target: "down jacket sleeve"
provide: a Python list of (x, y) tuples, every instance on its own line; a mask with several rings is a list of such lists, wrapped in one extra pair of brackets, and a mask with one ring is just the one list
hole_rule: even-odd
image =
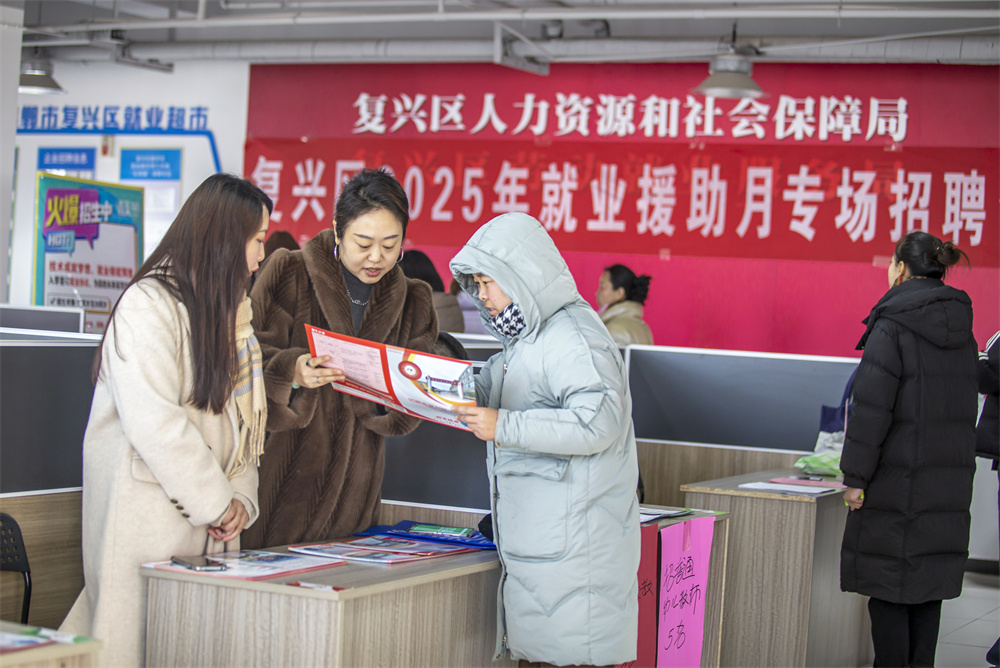
[(547, 351), (542, 360), (539, 390), (545, 394), (547, 407), (499, 411), (495, 443), (501, 447), (511, 447), (533, 452), (554, 455), (592, 455), (606, 449), (621, 436), (621, 421), (625, 415), (624, 400), (625, 392), (624, 379), (614, 349), (590, 348), (577, 330), (568, 340), (560, 343), (542, 342), (536, 348)]
[(193, 526), (218, 523), (228, 509), (234, 493), (229, 481), (198, 428), (189, 418), (186, 406), (190, 386), (181, 373), (183, 339), (186, 335), (186, 315), (180, 305), (149, 288), (136, 285), (124, 292), (116, 312), (113, 328), (108, 334), (103, 349), (102, 375), (107, 380), (125, 437), (170, 499), (176, 499), (189, 515), (188, 522)]
[(892, 422), (897, 393), (902, 373), (902, 362), (896, 341), (898, 325), (884, 319), (877, 322), (867, 341), (853, 386), (852, 398), (848, 416), (845, 443), (841, 460), (841, 469), (844, 474), (844, 483), (850, 487), (866, 489), (879, 462), (882, 446)]
[(477, 406), (484, 407), (489, 405), (489, 399), (492, 388), (492, 368), (495, 362), (503, 353), (492, 356), (485, 362), (476, 375), (476, 386)]
[(993, 335), (988, 342), (985, 350), (979, 354), (977, 371), (978, 385), (978, 391), (985, 395), (995, 395), (1000, 394), (1000, 373), (998, 373), (998, 358), (1000, 358), (1000, 333)]

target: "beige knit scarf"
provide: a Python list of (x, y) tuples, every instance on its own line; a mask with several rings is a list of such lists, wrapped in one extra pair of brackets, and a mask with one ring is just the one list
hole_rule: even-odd
[(233, 394), (239, 417), (239, 442), (234, 466), (227, 477), (231, 479), (244, 472), (248, 464), (258, 465), (264, 446), (267, 413), (265, 392), (262, 374), (262, 361), (261, 350), (252, 328), (252, 313), (251, 300), (246, 296), (238, 308), (236, 322), (236, 340), (238, 367), (234, 384)]

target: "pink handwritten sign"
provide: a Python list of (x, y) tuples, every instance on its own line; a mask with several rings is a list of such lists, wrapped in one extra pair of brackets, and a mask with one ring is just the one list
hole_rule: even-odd
[(666, 527), (660, 531), (660, 552), (661, 564), (658, 625), (657, 666), (684, 667), (700, 667), (703, 643), (706, 589), (715, 518), (703, 517)]

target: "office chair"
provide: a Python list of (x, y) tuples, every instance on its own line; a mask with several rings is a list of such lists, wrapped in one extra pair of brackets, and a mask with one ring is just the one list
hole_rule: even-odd
[(0, 571), (22, 572), (24, 580), (24, 588), (21, 617), (21, 624), (27, 624), (30, 604), (31, 590), (30, 568), (27, 557), (23, 539), (19, 525), (11, 516), (5, 513), (0, 513)]

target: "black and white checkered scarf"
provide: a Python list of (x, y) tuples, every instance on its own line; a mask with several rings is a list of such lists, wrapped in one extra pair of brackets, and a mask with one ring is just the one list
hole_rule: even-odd
[(522, 314), (517, 304), (511, 303), (491, 321), (497, 331), (508, 338), (512, 338), (522, 331), (526, 325)]

